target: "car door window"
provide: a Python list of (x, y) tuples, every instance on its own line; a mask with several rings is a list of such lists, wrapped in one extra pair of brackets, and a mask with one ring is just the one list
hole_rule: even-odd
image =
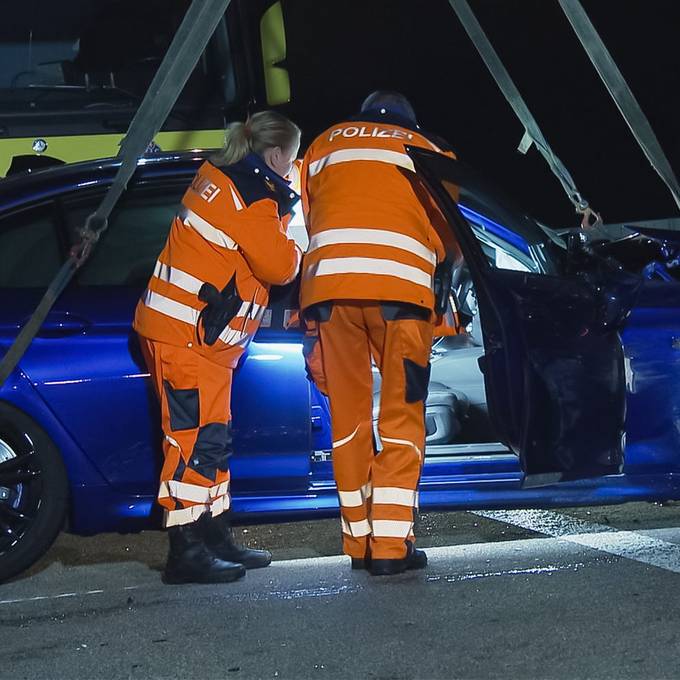
[(538, 273), (542, 269), (532, 256), (532, 252), (527, 242), (520, 236), (470, 209), (463, 204), (459, 204), (461, 211), (467, 220), (479, 242), (482, 249), (490, 265), (495, 268)]
[[(154, 264), (163, 247), (173, 219), (186, 186), (182, 185), (163, 188), (132, 190), (122, 197), (109, 220), (109, 225), (90, 257), (79, 273), (78, 282), (80, 286), (121, 286), (142, 287), (146, 285), (153, 271)], [(98, 205), (101, 195), (89, 199), (65, 204), (66, 222), (71, 243), (77, 242), (79, 232), (88, 216)]]
[(533, 220), (512, 207), (492, 199), (491, 190), (473, 175), (467, 177), (465, 168), (461, 168), (461, 181), (459, 185), (451, 181), (443, 181), (442, 185), (455, 201), (459, 195), (457, 202), (461, 211), (479, 242), (489, 264), (492, 268), (537, 273), (555, 273), (557, 266), (546, 246), (548, 239), (544, 231)]
[(46, 287), (59, 269), (61, 258), (56, 228), (53, 219), (53, 210), (52, 203), (27, 209), (0, 219), (0, 288), (17, 288)]

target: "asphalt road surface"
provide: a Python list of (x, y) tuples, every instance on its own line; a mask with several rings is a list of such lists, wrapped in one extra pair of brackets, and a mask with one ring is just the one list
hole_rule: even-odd
[(426, 678), (680, 678), (680, 504), (639, 504), (559, 510), (431, 513), (420, 516), (419, 545), (428, 548), (430, 563), (425, 571), (378, 578), (349, 569), (347, 558), (342, 557), (336, 520), (250, 527), (236, 530), (245, 543), (272, 548), (276, 561), (269, 569), (249, 572), (241, 582), (219, 586), (164, 586), (159, 579), (167, 547), (162, 532), (82, 538), (62, 534), (48, 555), (27, 574), (0, 587), (0, 678), (181, 678), (185, 679), (304, 678), (367, 678), (376, 680)]

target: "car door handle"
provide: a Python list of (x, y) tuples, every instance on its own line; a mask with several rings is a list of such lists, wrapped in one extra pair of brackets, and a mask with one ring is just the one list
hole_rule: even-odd
[[(64, 312), (53, 311), (48, 314), (39, 331), (36, 336), (43, 338), (57, 338), (83, 334), (92, 323), (86, 318)], [(24, 323), (28, 320), (27, 318)]]

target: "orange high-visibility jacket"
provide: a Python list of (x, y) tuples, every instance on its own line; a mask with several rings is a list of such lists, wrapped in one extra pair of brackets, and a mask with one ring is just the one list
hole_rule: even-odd
[[(136, 309), (134, 328), (141, 335), (152, 340), (195, 349), (220, 364), (233, 366), (256, 331), (267, 306), (270, 284), (281, 285), (293, 280), (298, 272), (301, 256), (299, 248), (286, 235), (287, 215), (297, 196), (284, 181), (251, 155), (239, 163), (219, 169), (207, 161), (202, 165), (182, 200), (181, 208), (175, 217), (165, 246), (160, 254), (147, 288)], [(236, 290), (243, 304), (212, 346), (201, 343), (197, 333), (198, 317), (205, 304), (198, 299), (198, 292), (205, 281), (221, 291), (236, 274)]]
[(436, 264), (445, 257), (444, 248), (432, 225), (433, 213), (441, 215), (428, 196), (417, 195), (413, 185), (418, 183), (410, 157), (406, 154), (405, 145), (413, 145), (444, 153), (440, 147), (417, 130), (391, 123), (389, 118), (349, 121), (332, 126), (314, 141), (305, 154), (302, 172), (302, 198), (310, 240), (302, 265), (301, 300), (302, 310), (320, 302), (337, 299), (386, 300), (410, 303), (433, 309), (433, 275)]

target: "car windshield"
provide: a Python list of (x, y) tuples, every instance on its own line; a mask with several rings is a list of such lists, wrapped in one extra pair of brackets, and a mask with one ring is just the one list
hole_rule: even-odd
[[(35, 114), (41, 111), (135, 109), (143, 97), (189, 5), (189, 0), (69, 0), (60, 2), (34, 0), (24, 3), (13, 3), (11, 20), (0, 23), (0, 90), (6, 114), (29, 112)], [(196, 108), (197, 97), (202, 106), (217, 107), (225, 102), (219, 98), (216, 76), (204, 57), (194, 71), (177, 104), (176, 110)]]

